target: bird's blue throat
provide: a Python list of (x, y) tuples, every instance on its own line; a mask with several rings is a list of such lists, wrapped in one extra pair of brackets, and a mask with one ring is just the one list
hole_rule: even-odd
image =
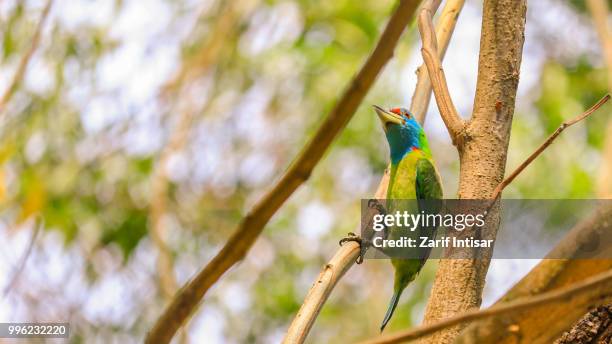
[(410, 123), (414, 121), (407, 121), (405, 125), (402, 126), (393, 124), (387, 126), (386, 135), (390, 149), (390, 157), (393, 164), (399, 163), (406, 154), (415, 149), (422, 149), (426, 148), (426, 144), (424, 135), (422, 135), (422, 130), (418, 123)]

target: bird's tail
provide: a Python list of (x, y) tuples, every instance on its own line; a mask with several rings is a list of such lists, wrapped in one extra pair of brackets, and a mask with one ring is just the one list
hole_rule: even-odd
[(398, 304), (401, 295), (403, 290), (403, 288), (399, 288), (395, 289), (389, 305), (386, 313), (380, 328), (381, 333), (382, 332), (391, 318)]

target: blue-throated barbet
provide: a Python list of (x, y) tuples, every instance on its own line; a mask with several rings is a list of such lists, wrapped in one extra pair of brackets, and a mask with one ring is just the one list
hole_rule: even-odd
[[(373, 106), (381, 121), (389, 145), (391, 162), (390, 177), (387, 194), (387, 213), (392, 214), (397, 211), (414, 210), (416, 209), (403, 209), (416, 202), (397, 201), (393, 200), (425, 200), (442, 199), (443, 195), (440, 179), (435, 167), (424, 130), (408, 110), (401, 108), (394, 108), (388, 111), (378, 106)], [(399, 301), (401, 294), (408, 284), (413, 281), (422, 268), (429, 256), (429, 250), (424, 250), (411, 258), (392, 257), (391, 261), (395, 271), (393, 295), (381, 326), (381, 332), (390, 320)], [(389, 227), (386, 236), (390, 239), (397, 239), (407, 235), (405, 228)], [(417, 235), (435, 236), (435, 228), (417, 230)]]

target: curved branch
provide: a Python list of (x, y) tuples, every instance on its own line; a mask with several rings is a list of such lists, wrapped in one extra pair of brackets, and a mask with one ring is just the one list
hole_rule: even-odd
[[(443, 60), (460, 13), (466, 0), (447, 0), (436, 25), (435, 35), (437, 42), (439, 59)], [(426, 66), (424, 62), (416, 71), (417, 77), (417, 84), (411, 100), (411, 105), (410, 109), (419, 123), (423, 124), (430, 101), (432, 89), (432, 84), (428, 74)]]
[(383, 344), (398, 343), (417, 339), (433, 333), (445, 328), (472, 321), (511, 313), (515, 313), (553, 302), (557, 302), (561, 303), (570, 302), (572, 298), (581, 295), (587, 295), (590, 300), (600, 300), (612, 296), (612, 271), (608, 271), (574, 284), (567, 287), (555, 290), (535, 296), (496, 305), (486, 309), (468, 311), (464, 313), (441, 321), (400, 332), (365, 342), (362, 344)]
[(339, 280), (352, 265), (358, 257), (361, 248), (357, 242), (352, 241), (345, 243), (325, 266), (305, 298), (305, 300), (289, 328), (287, 333), (282, 343), (287, 344), (300, 344), (304, 342), (311, 328), (323, 305), (328, 298), (336, 284)]
[(446, 80), (439, 56), (436, 35), (433, 24), (432, 18), (440, 2), (439, 0), (429, 0), (422, 8), (418, 20), (418, 25), (422, 40), (422, 54), (433, 88), (434, 95), (442, 118), (446, 126), (453, 143), (456, 147), (460, 143), (463, 130), (464, 130), (464, 122), (456, 110), (449, 92)]
[[(303, 303), (291, 324), (283, 341), (284, 344), (300, 344), (304, 342), (321, 309), (338, 281), (354, 264), (360, 251), (360, 246), (355, 242), (348, 242), (341, 246), (329, 263), (325, 266), (314, 284), (309, 291)], [(385, 199), (390, 176), (389, 169), (387, 169), (375, 194), (375, 199)]]
[(312, 139), (304, 148), (285, 174), (248, 213), (243, 219), (226, 244), (216, 256), (190, 281), (180, 290), (171, 303), (157, 320), (145, 339), (147, 343), (168, 343), (181, 325), (194, 310), (210, 287), (228, 270), (245, 256), (269, 220), (299, 186), (308, 179), (312, 171), (332, 142), (348, 122), (382, 69), (393, 55), (393, 51), (404, 29), (416, 11), (419, 1), (400, 1), (399, 5), (389, 21), (374, 50)]

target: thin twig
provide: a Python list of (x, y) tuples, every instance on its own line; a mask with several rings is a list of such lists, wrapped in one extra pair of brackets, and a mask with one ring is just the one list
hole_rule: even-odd
[(48, 0), (44, 8), (39, 21), (36, 27), (33, 37), (32, 37), (30, 46), (19, 62), (18, 66), (9, 85), (0, 99), (0, 116), (4, 111), (6, 106), (12, 97), (17, 88), (17, 87), (23, 78), (30, 60), (39, 45), (43, 29), (51, 9), (54, 0)]
[(32, 251), (37, 238), (43, 226), (42, 222), (38, 217), (34, 224), (34, 228), (27, 247), (22, 256), (19, 263), (16, 267), (14, 271), (13, 275), (3, 292), (3, 298), (7, 297), (14, 286), (18, 281), (21, 274), (25, 268)]
[(418, 25), (422, 40), (422, 54), (432, 85), (435, 98), (442, 118), (447, 128), (453, 143), (456, 147), (460, 144), (462, 133), (464, 129), (464, 122), (458, 113), (454, 105), (448, 89), (447, 83), (441, 63), (437, 46), (437, 39), (432, 20), (433, 15), (436, 11), (440, 3), (440, 0), (428, 0), (421, 9), (418, 20)]
[(228, 270), (245, 256), (269, 220), (299, 186), (305, 182), (327, 149), (341, 130), (345, 127), (380, 72), (393, 55), (393, 51), (404, 29), (413, 16), (418, 5), (418, 1), (401, 1), (389, 21), (374, 50), (316, 133), (282, 177), (246, 215), (220, 252), (182, 288), (157, 320), (145, 339), (146, 343), (168, 343), (179, 327), (195, 309), (209, 288)]
[[(558, 289), (535, 296), (505, 303), (500, 304), (486, 309), (468, 311), (462, 314), (428, 325), (421, 326), (394, 334), (370, 340), (361, 344), (383, 344), (398, 343), (417, 339), (445, 328), (464, 323), (476, 320), (520, 311), (554, 302), (568, 302), (571, 298), (593, 290), (597, 287), (608, 284), (612, 287), (612, 271), (607, 271), (564, 288)], [(591, 296), (594, 299), (600, 299), (612, 295), (612, 288), (601, 288), (603, 291)]]
[(540, 146), (520, 165), (494, 189), (492, 199), (495, 200), (500, 196), (503, 189), (513, 181), (524, 169), (548, 147), (552, 144), (555, 139), (567, 128), (580, 121), (588, 117), (606, 103), (610, 99), (610, 95), (608, 94), (598, 101), (597, 103), (580, 115), (572, 119), (561, 124)]

